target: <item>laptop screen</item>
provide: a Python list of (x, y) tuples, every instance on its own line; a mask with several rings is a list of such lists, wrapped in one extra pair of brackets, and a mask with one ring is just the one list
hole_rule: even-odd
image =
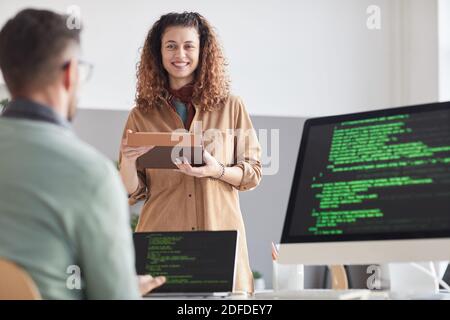
[(165, 276), (167, 280), (163, 286), (152, 291), (152, 293), (231, 292), (233, 288), (237, 242), (237, 231), (194, 231), (190, 232), (141, 232), (133, 234), (135, 249), (137, 275), (149, 274), (153, 276)]

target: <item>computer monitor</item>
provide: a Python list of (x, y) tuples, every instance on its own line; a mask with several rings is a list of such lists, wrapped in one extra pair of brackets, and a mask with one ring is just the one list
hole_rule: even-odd
[(450, 260), (450, 102), (445, 102), (310, 119), (305, 123), (282, 235), (279, 263), (316, 265), (337, 264), (366, 264), (392, 262), (429, 261)]

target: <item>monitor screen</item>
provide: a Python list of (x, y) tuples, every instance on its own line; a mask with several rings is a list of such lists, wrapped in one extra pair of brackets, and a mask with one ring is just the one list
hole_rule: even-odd
[(348, 241), (450, 237), (450, 102), (439, 103), (312, 119), (307, 120), (305, 124), (286, 216), (282, 239), (283, 243), (338, 241)]
[(153, 292), (185, 293), (196, 292), (232, 292), (233, 286), (237, 241), (237, 231), (194, 231), (192, 232), (141, 232), (133, 234), (135, 249), (137, 274), (142, 275), (149, 274), (153, 276), (164, 276), (168, 279), (163, 286), (152, 291)]

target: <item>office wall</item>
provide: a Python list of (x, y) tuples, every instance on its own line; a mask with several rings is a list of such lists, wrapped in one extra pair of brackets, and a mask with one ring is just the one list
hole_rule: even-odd
[[(54, 0), (2, 0), (0, 4), (0, 25), (20, 9), (29, 6), (54, 9), (64, 12), (71, 5), (79, 6), (85, 27), (83, 33), (84, 57), (95, 64), (95, 71), (91, 82), (86, 85), (80, 103), (85, 108), (129, 110), (133, 104), (135, 81), (135, 66), (148, 28), (162, 14), (171, 11), (196, 10), (205, 15), (216, 27), (230, 64), (229, 68), (233, 83), (233, 91), (243, 97), (251, 114), (274, 116), (304, 116), (336, 114), (406, 104), (438, 100), (437, 35), (437, 0), (300, 0), (296, 1), (256, 0), (235, 0), (223, 1), (193, 0), (188, 2), (180, 0), (162, 1), (135, 0), (127, 2), (122, 1)], [(381, 10), (381, 30), (369, 30), (366, 25), (367, 16), (366, 10), (369, 5), (377, 5)]]
[(439, 34), (439, 101), (450, 101), (450, 0), (439, 0), (438, 4), (439, 12), (438, 20), (439, 22), (439, 26), (438, 30)]
[(395, 3), (397, 12), (402, 13), (398, 15), (398, 32), (395, 37), (398, 44), (396, 52), (399, 61), (395, 61), (398, 75), (398, 87), (395, 89), (397, 93), (398, 105), (406, 105), (437, 101), (438, 99), (439, 86), (438, 57), (439, 53), (438, 32), (438, 10), (437, 1), (415, 1), (403, 0)]

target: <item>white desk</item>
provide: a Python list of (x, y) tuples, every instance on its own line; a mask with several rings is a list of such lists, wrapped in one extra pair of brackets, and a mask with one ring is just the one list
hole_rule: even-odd
[(404, 300), (415, 299), (446, 300), (450, 300), (450, 293), (443, 292), (437, 295), (427, 296), (400, 296), (392, 294), (387, 291), (374, 291), (357, 289), (353, 290), (336, 290), (314, 289), (309, 290), (293, 291), (283, 291), (275, 292), (272, 290), (268, 290), (257, 292), (253, 295), (234, 294), (226, 297), (200, 296), (190, 296), (154, 297), (150, 296), (143, 299), (150, 300), (220, 300), (247, 300), (251, 301), (260, 300), (385, 300), (400, 299)]

